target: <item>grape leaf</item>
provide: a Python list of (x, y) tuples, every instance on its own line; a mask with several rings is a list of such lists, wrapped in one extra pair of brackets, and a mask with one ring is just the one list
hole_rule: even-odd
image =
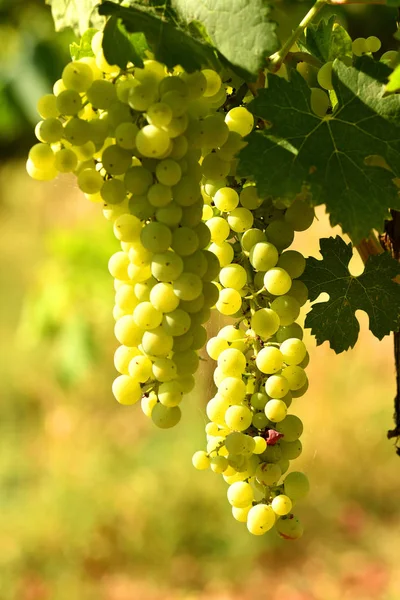
[(70, 51), (71, 59), (74, 61), (84, 57), (93, 57), (94, 55), (93, 51), (91, 47), (91, 42), (93, 37), (97, 30), (92, 27), (85, 32), (79, 41), (79, 43), (74, 42), (70, 44)]
[(46, 4), (50, 4), (56, 31), (62, 30), (66, 28), (71, 27), (78, 36), (83, 35), (90, 26), (100, 29), (105, 25), (105, 18), (100, 17), (95, 7), (99, 4), (99, 0), (46, 0)]
[(368, 257), (364, 271), (358, 278), (349, 274), (348, 265), (352, 257), (352, 243), (346, 244), (341, 237), (321, 238), (320, 243), (321, 260), (312, 257), (308, 258), (305, 271), (301, 278), (308, 288), (310, 301), (314, 301), (323, 291), (329, 294), (329, 301), (314, 304), (305, 321), (305, 327), (310, 328), (319, 345), (328, 340), (331, 347), (337, 354), (355, 346), (359, 332), (359, 323), (355, 316), (355, 310), (363, 310), (368, 314), (370, 331), (380, 340), (392, 331), (397, 331), (400, 326), (400, 285), (392, 280), (400, 273), (400, 264), (386, 252), (379, 255)]
[(191, 37), (181, 30), (150, 12), (133, 6), (126, 8), (107, 1), (100, 5), (98, 9), (101, 15), (114, 16), (121, 19), (127, 31), (133, 33), (143, 33), (150, 48), (158, 61), (163, 62), (169, 69), (179, 64), (187, 71), (192, 72), (206, 66), (218, 69), (219, 65), (215, 51), (212, 47)]
[(395, 92), (399, 90), (400, 90), (400, 66), (397, 66), (395, 70), (389, 75), (389, 81), (387, 85), (386, 86), (386, 91), (391, 92)]
[(115, 64), (125, 70), (128, 62), (132, 62), (136, 66), (143, 67), (143, 59), (147, 46), (146, 40), (142, 33), (135, 33), (131, 34), (127, 33), (124, 27), (116, 17), (111, 17), (107, 22), (104, 31), (103, 43), (102, 43), (104, 55), (108, 63), (112, 65)]
[[(306, 184), (310, 186), (314, 205), (326, 203), (332, 225), (340, 224), (355, 242), (368, 235), (371, 229), (383, 230), (384, 219), (389, 218), (389, 208), (400, 209), (400, 197), (392, 178), (400, 176), (400, 95), (385, 95), (384, 82), (391, 71), (388, 67), (365, 56), (350, 68), (337, 59), (333, 65), (333, 81), (338, 100), (333, 114), (324, 119), (317, 117), (310, 109), (310, 89), (300, 74), (294, 71), (290, 82), (273, 75), (268, 77), (268, 89), (259, 90), (258, 96), (247, 106), (252, 113), (268, 122), (268, 128), (251, 133), (246, 139), (248, 144), (239, 154), (239, 176), (254, 178), (262, 195), (293, 196)], [(381, 156), (392, 171), (366, 159), (371, 156)]]
[(171, 4), (180, 19), (188, 23), (195, 21), (202, 22), (213, 44), (224, 57), (233, 65), (239, 67), (255, 78), (260, 68), (265, 67), (265, 59), (278, 48), (279, 43), (275, 31), (277, 24), (270, 19), (271, 7), (263, 0), (211, 0), (172, 0)]
[(335, 15), (333, 15), (327, 20), (322, 20), (316, 25), (310, 24), (305, 31), (305, 37), (302, 46), (323, 63), (334, 60), (336, 58), (347, 56), (352, 56), (352, 39), (344, 28), (337, 23)]

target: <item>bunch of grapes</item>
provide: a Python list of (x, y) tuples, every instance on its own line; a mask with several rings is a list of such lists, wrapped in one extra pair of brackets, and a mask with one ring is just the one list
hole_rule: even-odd
[[(288, 411), (294, 398), (304, 395), (308, 385), (305, 369), (309, 361), (298, 318), (309, 291), (299, 279), (305, 268), (305, 258), (299, 253), (289, 249), (296, 231), (303, 231), (311, 225), (315, 214), (307, 201), (307, 189), (293, 201), (260, 197), (254, 182), (236, 177), (237, 154), (255, 125), (253, 116), (243, 105), (227, 109), (227, 92), (232, 91), (217, 72), (207, 69), (188, 74), (179, 67), (170, 70), (150, 57), (141, 69), (128, 64), (126, 70), (107, 63), (102, 50), (102, 32), (92, 38), (93, 55), (68, 63), (53, 90), (39, 101), (38, 109), (42, 119), (35, 128), (39, 143), (32, 147), (27, 163), (28, 174), (39, 180), (51, 180), (59, 173), (74, 173), (79, 187), (89, 200), (103, 204), (103, 214), (111, 223), (121, 249), (110, 258), (109, 270), (115, 281), (115, 336), (120, 344), (115, 353), (115, 366), (119, 374), (112, 385), (115, 398), (124, 406), (141, 402), (142, 411), (160, 428), (171, 428), (180, 421), (182, 397), (192, 391), (199, 362), (198, 352), (207, 344), (207, 353), (218, 363), (213, 376), (218, 392), (207, 404), (207, 449), (193, 455), (194, 467), (221, 473), (229, 485), (228, 496), (235, 519), (246, 522), (250, 533), (263, 534), (275, 524), (279, 534), (288, 539), (299, 538), (303, 530), (291, 506), (308, 493), (308, 480), (302, 473), (292, 472), (282, 481), (291, 461), (301, 453), (302, 422)], [(207, 342), (206, 324), (213, 310), (235, 320)]]

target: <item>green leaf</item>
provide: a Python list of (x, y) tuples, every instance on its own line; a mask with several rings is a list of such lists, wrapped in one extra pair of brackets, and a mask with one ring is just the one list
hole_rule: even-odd
[(132, 62), (136, 66), (143, 67), (143, 59), (147, 46), (144, 36), (140, 33), (128, 34), (124, 27), (119, 21), (117, 17), (111, 17), (107, 22), (104, 30), (103, 45), (104, 56), (109, 64), (115, 64), (124, 70), (128, 62)]
[(121, 19), (127, 31), (133, 33), (143, 33), (151, 50), (157, 60), (164, 63), (169, 69), (179, 64), (187, 71), (192, 72), (206, 66), (218, 69), (219, 65), (214, 49), (208, 45), (194, 39), (174, 26), (151, 13), (133, 6), (128, 8), (119, 6), (110, 2), (104, 2), (99, 8), (99, 14), (109, 16), (111, 15)]
[[(306, 184), (311, 188), (314, 205), (326, 203), (332, 225), (340, 224), (344, 232), (349, 234), (355, 243), (368, 235), (371, 229), (382, 230), (390, 208), (400, 209), (400, 199), (393, 178), (400, 176), (400, 95), (384, 96), (385, 88), (383, 82), (390, 72), (388, 67), (365, 56), (357, 62), (355, 67), (347, 67), (337, 59), (333, 66), (333, 80), (338, 102), (333, 114), (322, 120), (312, 112), (310, 106), (310, 89), (300, 74), (293, 72), (291, 83), (276, 76), (268, 76), (269, 88), (259, 91), (258, 96), (247, 106), (252, 113), (268, 122), (270, 126), (247, 137), (248, 144), (239, 155), (239, 176), (254, 178), (261, 194), (293, 197)], [(392, 171), (366, 159), (372, 156), (382, 157)]]
[(349, 273), (348, 265), (352, 257), (352, 243), (346, 244), (341, 237), (320, 239), (320, 251), (323, 257), (321, 261), (312, 257), (308, 258), (305, 272), (301, 278), (308, 288), (311, 302), (315, 300), (322, 292), (329, 293), (329, 301), (314, 304), (305, 321), (305, 327), (311, 328), (311, 333), (315, 335), (318, 345), (328, 340), (331, 347), (337, 354), (355, 346), (359, 332), (359, 324), (354, 312), (361, 309), (369, 315), (369, 329), (379, 340), (392, 331), (397, 331), (400, 326), (400, 285), (392, 281), (400, 272), (400, 264), (387, 253), (368, 257), (363, 274), (356, 278)]
[(77, 36), (83, 35), (87, 29), (91, 26), (97, 29), (102, 29), (105, 23), (105, 19), (99, 15), (95, 7), (99, 4), (99, 0), (46, 0), (46, 4), (51, 5), (51, 9), (56, 31), (59, 31), (69, 27), (73, 29)]
[(395, 92), (399, 90), (400, 90), (400, 65), (396, 67), (396, 68), (389, 76), (389, 82), (386, 86), (386, 91), (389, 92)]
[(337, 23), (335, 15), (333, 15), (327, 20), (322, 20), (316, 25), (310, 24), (305, 31), (305, 38), (302, 45), (314, 56), (323, 63), (334, 60), (341, 57), (347, 56), (352, 57), (352, 39), (344, 28)]
[(229, 62), (245, 71), (255, 78), (259, 70), (265, 66), (267, 57), (277, 50), (279, 45), (275, 30), (277, 24), (270, 19), (271, 7), (263, 0), (211, 0), (172, 0), (171, 4), (181, 19), (187, 23), (197, 21), (202, 23), (214, 45), (218, 50)]
[(79, 41), (79, 43), (74, 42), (70, 44), (70, 51), (71, 59), (74, 61), (84, 57), (93, 57), (94, 55), (91, 46), (91, 42), (94, 35), (97, 31), (96, 29), (90, 27), (83, 35)]

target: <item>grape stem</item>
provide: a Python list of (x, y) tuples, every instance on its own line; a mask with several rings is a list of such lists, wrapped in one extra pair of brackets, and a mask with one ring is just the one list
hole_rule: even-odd
[(316, 0), (315, 4), (311, 8), (293, 32), (292, 34), (286, 41), (280, 50), (270, 56), (268, 60), (268, 69), (273, 72), (278, 71), (292, 47), (301, 36), (303, 32), (323, 7), (327, 4), (327, 0)]

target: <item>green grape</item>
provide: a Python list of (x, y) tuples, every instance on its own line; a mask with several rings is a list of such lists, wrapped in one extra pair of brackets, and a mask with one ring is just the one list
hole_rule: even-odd
[(323, 90), (319, 88), (311, 88), (310, 101), (310, 105), (312, 112), (320, 118), (324, 118), (326, 115), (330, 106), (330, 100), (328, 94)]
[(284, 420), (287, 414), (287, 408), (286, 404), (281, 400), (277, 399), (273, 399), (268, 401), (265, 407), (265, 414), (268, 419), (274, 423), (278, 423)]
[[(235, 369), (244, 364), (243, 371), (247, 362), (243, 362), (242, 357), (235, 352), (238, 351), (242, 353), (247, 352), (246, 340), (243, 339), (245, 334), (243, 330), (238, 329), (233, 326), (229, 325), (222, 328), (217, 335), (223, 339), (227, 340), (235, 351), (234, 353), (230, 352), (225, 355), (223, 359), (225, 364), (223, 368), (225, 372), (229, 368)], [(237, 363), (233, 362), (233, 364), (229, 366), (229, 360), (237, 361)]]
[(71, 172), (75, 170), (78, 164), (78, 160), (77, 156), (75, 152), (66, 148), (64, 148), (55, 152), (54, 167), (60, 172), (64, 173)]
[(132, 161), (131, 153), (115, 144), (112, 144), (105, 149), (102, 154), (101, 160), (104, 168), (109, 174), (114, 175), (123, 175), (131, 165)]
[(180, 336), (178, 336), (174, 338), (173, 350), (175, 352), (182, 352), (186, 350), (193, 349), (192, 347), (191, 349), (194, 339), (191, 330), (188, 331), (188, 332)]
[(303, 533), (303, 528), (299, 520), (293, 515), (289, 514), (287, 518), (281, 518), (277, 521), (276, 528), (279, 535), (284, 539), (289, 540), (293, 540), (297, 539), (301, 537)]
[(151, 172), (142, 166), (133, 166), (127, 170), (124, 177), (124, 182), (127, 190), (133, 194), (142, 195), (146, 193), (153, 182), (153, 176)]
[[(207, 261), (202, 250), (197, 250), (190, 255), (183, 257), (184, 267), (184, 271), (194, 273), (201, 277), (206, 273), (208, 265)], [(211, 288), (207, 287), (209, 293), (213, 293), (215, 296), (215, 292), (213, 288), (215, 288), (214, 283)], [(204, 290), (204, 282), (203, 284), (203, 292)], [(212, 306), (216, 302), (213, 302)]]
[(198, 248), (198, 238), (195, 232), (191, 229), (187, 227), (180, 227), (175, 229), (172, 235), (172, 241), (171, 245), (172, 249), (176, 252), (181, 256), (187, 256), (193, 254)]
[(268, 418), (262, 412), (258, 412), (253, 415), (252, 422), (253, 426), (257, 429), (261, 430), (265, 429), (269, 422)]
[(244, 399), (246, 395), (246, 385), (242, 380), (237, 377), (228, 377), (223, 379), (218, 388), (218, 392), (224, 397), (228, 398), (231, 404), (240, 404)]
[(173, 337), (166, 333), (163, 327), (160, 326), (150, 331), (144, 331), (142, 338), (142, 347), (144, 352), (150, 356), (163, 357), (167, 357), (171, 351), (173, 346)]
[(195, 378), (191, 375), (185, 375), (187, 376), (183, 376), (176, 378), (179, 383), (184, 394), (189, 393), (194, 389), (195, 385)]
[(187, 92), (190, 98), (193, 99), (197, 98), (203, 95), (206, 90), (207, 86), (207, 81), (205, 75), (200, 71), (196, 71), (192, 73), (188, 73), (184, 72), (180, 74), (181, 79), (184, 81), (187, 87)]
[(156, 171), (156, 175), (159, 182), (167, 186), (174, 186), (180, 181), (182, 174), (180, 165), (175, 161), (171, 159), (166, 159), (161, 161), (157, 164)]
[(147, 330), (151, 330), (159, 327), (163, 319), (162, 313), (155, 308), (150, 302), (140, 302), (135, 308), (133, 312), (133, 317), (137, 325), (142, 329)]
[(183, 392), (178, 382), (176, 380), (164, 382), (160, 385), (158, 391), (158, 398), (161, 404), (165, 406), (170, 408), (178, 406), (181, 402), (183, 397)]
[(94, 169), (85, 169), (80, 172), (77, 178), (77, 182), (80, 189), (85, 193), (90, 194), (94, 194), (100, 191), (103, 185), (103, 179), (99, 172)]
[(33, 145), (29, 152), (29, 158), (37, 169), (47, 169), (53, 167), (55, 163), (55, 155), (53, 151), (49, 145), (42, 143)]
[(277, 264), (279, 255), (277, 249), (273, 244), (266, 242), (259, 242), (251, 247), (249, 257), (251, 263), (254, 268), (258, 271), (267, 271), (272, 268)]
[(225, 414), (225, 421), (227, 426), (231, 429), (235, 431), (243, 431), (247, 429), (251, 426), (252, 420), (252, 413), (248, 407), (243, 405), (231, 405), (227, 410)]
[(287, 210), (285, 214), (285, 221), (291, 225), (295, 231), (304, 231), (309, 228), (312, 224), (315, 216), (314, 212), (314, 208), (307, 203), (301, 200), (297, 199)]
[(300, 313), (300, 306), (296, 299), (288, 295), (282, 295), (275, 299), (271, 304), (271, 309), (275, 311), (278, 315), (282, 326), (291, 325), (297, 319)]
[(230, 288), (225, 288), (220, 291), (218, 300), (216, 306), (219, 312), (224, 315), (232, 315), (239, 311), (242, 305), (242, 298), (240, 294), (237, 290)]
[(296, 338), (289, 338), (282, 343), (280, 347), (284, 360), (287, 365), (299, 365), (304, 359), (307, 353), (306, 347), (304, 343), (300, 340)]
[(136, 297), (139, 302), (150, 301), (150, 295), (151, 291), (155, 286), (158, 282), (152, 277), (145, 281), (134, 284), (134, 292)]
[(285, 270), (280, 267), (270, 268), (265, 274), (264, 279), (264, 285), (267, 291), (271, 294), (277, 296), (283, 296), (289, 291), (292, 284), (292, 281), (289, 275)]
[(172, 200), (172, 191), (170, 187), (160, 183), (156, 183), (151, 185), (147, 193), (147, 197), (151, 205), (159, 208), (166, 207)]
[(225, 121), (228, 126), (229, 130), (237, 133), (244, 137), (249, 134), (252, 130), (254, 125), (254, 118), (252, 114), (244, 107), (235, 107), (226, 113)]
[(152, 362), (149, 358), (142, 355), (135, 355), (129, 363), (128, 369), (130, 377), (135, 381), (139, 383), (144, 383), (151, 377), (152, 373)]
[(93, 73), (89, 66), (81, 62), (74, 61), (68, 64), (67, 64), (62, 73), (62, 79), (63, 83), (67, 89), (74, 90), (79, 93), (86, 92), (93, 82)]
[(56, 99), (56, 104), (58, 112), (62, 114), (62, 115), (73, 116), (77, 115), (82, 108), (82, 101), (81, 97), (78, 92), (71, 89), (67, 89), (59, 94)]
[(110, 126), (108, 121), (104, 118), (94, 118), (89, 122), (90, 132), (90, 138), (94, 143), (100, 147), (103, 145), (108, 135)]
[(162, 325), (165, 330), (169, 335), (176, 336), (180, 336), (186, 333), (189, 329), (191, 324), (191, 320), (189, 314), (185, 311), (180, 308), (176, 309), (164, 315), (162, 319)]
[(193, 273), (187, 273), (183, 272), (178, 278), (173, 281), (173, 287), (175, 293), (179, 299), (188, 301), (196, 299), (202, 292), (202, 281), (199, 276)]
[(151, 270), (153, 277), (162, 282), (168, 282), (175, 281), (181, 274), (183, 270), (183, 262), (181, 257), (169, 249), (167, 252), (154, 254), (151, 264)]
[(298, 440), (301, 436), (303, 432), (303, 425), (301, 420), (297, 416), (293, 415), (287, 415), (285, 419), (284, 419), (276, 425), (276, 430), (284, 435), (284, 442), (294, 442)]
[(278, 331), (280, 322), (279, 317), (273, 310), (267, 308), (263, 308), (258, 310), (252, 315), (250, 323), (252, 330), (259, 336), (265, 339), (267, 339), (272, 336)]
[(130, 262), (129, 257), (123, 252), (117, 252), (110, 257), (108, 264), (108, 269), (111, 275), (117, 279), (122, 280), (128, 280), (127, 269)]
[(141, 242), (145, 248), (151, 252), (158, 253), (162, 253), (168, 250), (172, 242), (172, 234), (170, 228), (163, 224), (156, 222), (150, 222), (141, 230), (140, 237)]
[(204, 347), (208, 337), (208, 333), (204, 326), (198, 325), (194, 325), (196, 326), (191, 327), (190, 332), (193, 337), (193, 341), (191, 345), (191, 350), (199, 350)]
[(230, 163), (218, 157), (216, 153), (213, 152), (204, 157), (202, 164), (203, 174), (206, 179), (211, 179), (216, 180), (225, 178), (229, 174), (230, 168)]
[(282, 354), (279, 349), (273, 346), (269, 346), (261, 349), (258, 353), (256, 357), (256, 364), (258, 368), (262, 373), (271, 374), (278, 372), (282, 368), (283, 362), (283, 358)]
[(211, 458), (211, 470), (216, 473), (223, 473), (227, 469), (229, 465), (227, 460), (226, 457), (220, 456), (216, 456)]
[(299, 277), (303, 274), (306, 264), (305, 258), (298, 252), (293, 250), (289, 250), (282, 253), (278, 261), (277, 266), (282, 268), (289, 274), (292, 279)]
[[(144, 221), (151, 218), (160, 210), (165, 210), (163, 209), (155, 209), (149, 202), (146, 196), (131, 196), (128, 204), (130, 213), (140, 219)], [(165, 224), (169, 226), (169, 222)]]
[[(253, 228), (255, 229), (250, 229), (243, 233), (241, 240), (241, 244), (244, 251), (250, 252), (256, 244), (266, 242), (266, 238), (264, 232), (259, 229)], [(270, 266), (276, 266), (274, 264)]]
[(288, 394), (289, 390), (289, 383), (286, 378), (281, 375), (273, 375), (267, 378), (265, 385), (265, 390), (269, 397), (276, 399), (282, 399)]
[(42, 119), (53, 118), (57, 118), (60, 112), (57, 107), (57, 100), (55, 94), (46, 94), (40, 98), (37, 104), (37, 109)]
[(164, 93), (161, 97), (161, 102), (169, 106), (172, 112), (172, 117), (181, 117), (187, 111), (188, 105), (188, 101), (187, 94), (183, 92), (176, 90), (171, 90)]
[(176, 310), (179, 304), (179, 298), (175, 295), (173, 287), (171, 283), (161, 282), (156, 284), (152, 288), (150, 292), (150, 301), (154, 306), (158, 310), (164, 313), (170, 313)]
[(169, 158), (177, 161), (181, 159), (186, 155), (188, 148), (188, 142), (185, 136), (181, 135), (170, 141), (172, 142), (172, 149)]
[(272, 501), (271, 506), (276, 515), (281, 516), (287, 515), (291, 511), (292, 507), (292, 502), (290, 498), (283, 494), (276, 496)]
[(64, 136), (72, 145), (76, 146), (80, 146), (84, 144), (89, 141), (91, 133), (91, 129), (89, 123), (83, 120), (76, 117), (73, 117), (65, 124), (64, 129)]
[(240, 207), (230, 211), (227, 219), (231, 229), (235, 232), (242, 233), (252, 227), (254, 219), (253, 215), (251, 211), (245, 208)]
[(116, 129), (119, 124), (131, 121), (131, 112), (128, 106), (120, 102), (114, 102), (109, 108), (107, 112), (107, 116), (111, 130), (112, 131)]
[(204, 305), (204, 295), (200, 294), (196, 299), (189, 301), (180, 300), (180, 307), (185, 310), (189, 313), (196, 313), (202, 309)]
[(128, 96), (128, 102), (130, 107), (136, 111), (144, 112), (148, 110), (155, 101), (157, 96), (156, 86), (153, 81), (147, 81), (134, 85), (130, 90)]
[(104, 201), (108, 204), (120, 204), (125, 199), (126, 195), (126, 191), (124, 183), (118, 179), (113, 178), (105, 181), (104, 182), (100, 190), (100, 194)]
[(173, 192), (174, 200), (180, 205), (184, 207), (191, 206), (196, 203), (199, 198), (200, 192), (198, 183), (192, 178), (188, 176), (183, 176), (177, 184), (173, 188)]
[(280, 444), (282, 452), (282, 458), (288, 460), (293, 460), (297, 458), (301, 455), (302, 451), (302, 444), (300, 440), (297, 440), (293, 442), (287, 442), (281, 439)]
[(119, 375), (114, 381), (112, 387), (112, 391), (114, 396), (119, 403), (125, 405), (130, 405), (134, 404), (140, 400), (142, 396), (142, 391), (140, 385), (134, 379), (127, 375)]
[(211, 282), (213, 280), (217, 277), (220, 270), (220, 262), (217, 256), (212, 252), (206, 250), (202, 252), (207, 262), (207, 267), (206, 271), (202, 276), (203, 281), (207, 282)]
[(333, 90), (332, 77), (332, 69), (333, 63), (332, 61), (328, 61), (320, 68), (317, 75), (317, 79), (319, 84), (323, 89), (328, 90)]
[(389, 67), (393, 69), (399, 64), (400, 60), (400, 53), (396, 51), (392, 50), (393, 51), (388, 51), (383, 54), (380, 58), (380, 62), (384, 62), (383, 63), (388, 65)]
[(197, 371), (199, 364), (199, 358), (196, 352), (192, 350), (188, 350), (181, 352), (174, 352), (173, 359), (177, 367), (177, 372), (179, 376), (182, 376), (195, 373)]
[(215, 95), (221, 87), (222, 82), (220, 76), (214, 70), (208, 69), (204, 69), (200, 72), (204, 77), (206, 81), (206, 86), (203, 94), (205, 97), (209, 97)]
[(221, 212), (225, 212), (230, 211), (235, 209), (239, 203), (239, 195), (236, 190), (228, 187), (222, 187), (215, 191), (213, 199), (215, 205)]
[(87, 89), (86, 94), (88, 100), (92, 105), (98, 109), (107, 110), (113, 102), (115, 102), (117, 98), (116, 90), (115, 89), (115, 85), (109, 81), (101, 79), (96, 79), (98, 80), (93, 81), (92, 85)]
[(232, 288), (236, 290), (240, 290), (246, 285), (247, 281), (247, 273), (245, 269), (240, 265), (236, 264), (231, 264), (221, 269), (219, 277), (221, 283), (224, 287), (228, 288)]
[(250, 484), (245, 482), (236, 482), (229, 486), (227, 493), (228, 500), (231, 505), (239, 508), (243, 508), (251, 505), (254, 499), (254, 495), (253, 490)]
[(352, 43), (352, 51), (355, 56), (361, 56), (369, 51), (367, 41), (365, 38), (356, 38)]
[(206, 194), (212, 198), (213, 198), (216, 193), (220, 188), (225, 187), (226, 187), (224, 178), (220, 178), (222, 179), (211, 180), (213, 179), (206, 180), (205, 184), (204, 185), (204, 190)]
[(123, 149), (127, 150), (131, 150), (135, 148), (136, 143), (135, 142), (136, 136), (139, 130), (137, 126), (133, 123), (127, 122), (129, 123), (120, 123), (117, 127), (115, 131), (115, 137), (117, 145)]
[(299, 472), (292, 472), (285, 477), (284, 484), (284, 489), (285, 493), (291, 500), (295, 502), (304, 498), (308, 494), (310, 486), (307, 477), (303, 473)]
[(255, 447), (254, 448), (253, 453), (259, 455), (263, 453), (267, 447), (267, 445), (266, 441), (263, 437), (259, 436), (254, 436)]
[(257, 468), (255, 475), (257, 480), (262, 484), (267, 486), (276, 484), (281, 476), (281, 470), (278, 464), (270, 463), (261, 462)]
[(167, 429), (173, 427), (180, 421), (181, 417), (181, 411), (179, 406), (169, 407), (165, 406), (159, 402), (158, 402), (154, 407), (151, 413), (151, 417), (154, 424), (158, 427), (162, 429)]
[(65, 133), (62, 123), (56, 118), (48, 118), (38, 123), (35, 129), (35, 133), (37, 137), (41, 142), (50, 143), (54, 143), (60, 141)]
[(210, 464), (210, 459), (206, 452), (202, 451), (199, 451), (195, 452), (192, 458), (192, 463), (194, 467), (198, 470), (205, 470), (209, 468)]
[(248, 513), (247, 518), (247, 527), (250, 533), (254, 535), (263, 535), (272, 528), (275, 523), (275, 514), (272, 508), (265, 504), (258, 504), (251, 507)]
[(147, 120), (149, 124), (159, 128), (164, 127), (169, 125), (173, 117), (173, 112), (171, 107), (167, 103), (163, 102), (158, 102), (151, 105), (148, 109), (146, 115)]
[[(281, 326), (276, 333), (276, 338), (278, 343), (281, 343), (290, 338), (294, 338), (303, 339), (303, 330), (298, 323), (292, 323), (291, 325), (285, 326)], [(291, 286), (293, 286), (294, 281)]]
[(309, 294), (307, 286), (300, 280), (294, 280), (290, 289), (288, 295), (296, 299), (300, 306), (303, 306), (306, 302), (308, 300)]
[(282, 371), (282, 376), (286, 378), (289, 384), (289, 389), (294, 391), (299, 390), (306, 384), (307, 380), (307, 376), (305, 372), (301, 367), (297, 366), (286, 366)]
[[(240, 194), (240, 204), (245, 208), (250, 210), (254, 210), (258, 208), (263, 202), (263, 200), (259, 198), (258, 194), (257, 189), (254, 185), (245, 186)], [(264, 240), (259, 240), (262, 241)]]
[(282, 219), (276, 219), (270, 223), (266, 229), (266, 235), (269, 242), (273, 244), (279, 251), (281, 251), (290, 246), (293, 241), (294, 237), (294, 232), (293, 228), (289, 223)]
[(229, 403), (228, 399), (221, 396), (217, 394), (217, 395), (208, 402), (206, 408), (206, 412), (207, 416), (211, 421), (220, 425), (226, 426), (225, 421), (225, 413), (229, 407)]
[(245, 452), (247, 448), (247, 440), (248, 436), (240, 432), (233, 432), (228, 434), (225, 440), (225, 447), (229, 454), (241, 454)]
[(216, 275), (219, 273), (220, 267), (224, 267), (230, 264), (234, 257), (234, 251), (231, 245), (227, 242), (224, 242), (221, 244), (212, 243), (209, 248), (209, 251), (214, 254), (217, 258), (219, 262), (219, 266)]
[(157, 158), (162, 156), (168, 150), (170, 142), (168, 134), (161, 129), (152, 125), (147, 125), (140, 129), (136, 137), (136, 146), (138, 151), (144, 156)]
[(136, 347), (140, 344), (143, 332), (139, 329), (131, 315), (125, 315), (118, 319), (115, 325), (114, 332), (116, 339), (122, 344), (126, 346), (132, 347)]
[(206, 221), (206, 224), (210, 231), (211, 237), (212, 242), (219, 244), (223, 243), (229, 236), (230, 232), (230, 226), (224, 218), (216, 216), (211, 218)]
[(211, 337), (208, 341), (206, 345), (206, 349), (207, 353), (213, 360), (217, 360), (220, 354), (229, 347), (227, 341), (221, 338), (215, 337)]
[(120, 345), (116, 350), (114, 354), (114, 365), (117, 371), (122, 374), (129, 375), (129, 365), (132, 359), (136, 356), (140, 355), (140, 352), (137, 348)]
[(134, 242), (138, 239), (142, 229), (142, 225), (139, 219), (133, 215), (123, 214), (116, 219), (114, 223), (113, 229), (115, 237), (119, 240), (125, 242)]
[(166, 207), (161, 207), (156, 210), (155, 215), (157, 221), (164, 224), (171, 228), (175, 227), (181, 222), (182, 216), (182, 208), (172, 200)]
[(250, 397), (250, 402), (253, 407), (258, 410), (264, 410), (266, 404), (268, 400), (268, 396), (266, 394), (259, 392), (252, 394), (251, 399)]

